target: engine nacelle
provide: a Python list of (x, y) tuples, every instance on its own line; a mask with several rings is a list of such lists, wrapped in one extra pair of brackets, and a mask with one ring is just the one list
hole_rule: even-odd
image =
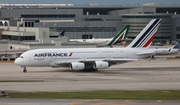
[(93, 65), (93, 68), (96, 69), (107, 69), (109, 67), (109, 63), (105, 61), (95, 61)]
[(85, 68), (85, 64), (80, 62), (72, 62), (70, 66), (71, 70), (78, 71), (79, 70), (83, 70)]

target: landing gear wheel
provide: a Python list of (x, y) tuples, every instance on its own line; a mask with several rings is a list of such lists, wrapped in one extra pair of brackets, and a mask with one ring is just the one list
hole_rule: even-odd
[(99, 70), (97, 69), (84, 69), (85, 72), (97, 72)]
[(90, 69), (84, 69), (85, 72), (90, 72)]
[(24, 67), (23, 72), (26, 73), (27, 71), (26, 67)]
[(98, 72), (98, 69), (94, 69), (95, 72)]
[(24, 73), (28, 72), (26, 71), (28, 70), (23, 70)]

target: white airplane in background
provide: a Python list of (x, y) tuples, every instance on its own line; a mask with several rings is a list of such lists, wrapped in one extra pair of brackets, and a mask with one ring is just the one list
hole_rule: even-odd
[(69, 41), (74, 41), (84, 43), (93, 43), (97, 44), (98, 48), (99, 47), (111, 46), (112, 48), (112, 45), (119, 43), (120, 43), (125, 40), (126, 40), (128, 31), (129, 31), (130, 25), (127, 25), (123, 27), (114, 37), (110, 38), (104, 38), (100, 39), (102, 38), (97, 39), (93, 38), (94, 39), (69, 39)]
[(149, 48), (161, 22), (161, 19), (152, 19), (146, 26), (131, 43), (130, 45), (124, 48), (58, 48), (42, 49), (38, 49), (32, 50), (25, 52), (19, 57), (15, 60), (15, 64), (16, 64), (24, 68), (22, 72), (27, 72), (26, 66), (27, 67), (68, 67), (72, 70), (76, 71), (81, 70), (87, 70), (96, 71), (99, 69), (106, 69), (111, 66), (114, 65), (131, 61), (133, 61), (144, 58), (148, 58), (148, 57), (153, 55), (154, 53), (153, 51), (149, 51)]
[(180, 40), (178, 40), (177, 44), (172, 47), (168, 48), (152, 48), (148, 50), (150, 51), (154, 51), (156, 55), (166, 55), (175, 54), (180, 52)]

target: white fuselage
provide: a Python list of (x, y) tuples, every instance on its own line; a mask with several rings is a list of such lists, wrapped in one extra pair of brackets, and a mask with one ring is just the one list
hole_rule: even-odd
[[(116, 62), (129, 61), (132, 59), (138, 59), (146, 57), (147, 57), (151, 56), (147, 54), (145, 55), (137, 55), (136, 53), (142, 52), (147, 50), (143, 49), (131, 48), (78, 48), (74, 48), (70, 49), (39, 49), (28, 51), (24, 53), (18, 58), (17, 58), (15, 62), (17, 65), (29, 67), (34, 67), (38, 66), (43, 67), (58, 67), (58, 64), (64, 63), (79, 62), (83, 62), (106, 61), (106, 60), (109, 61)], [(53, 55), (51, 54), (60, 54), (58, 55)]]
[(83, 43), (93, 43), (97, 44), (98, 47), (103, 47), (108, 46), (108, 45), (112, 39), (111, 38), (107, 38), (105, 39), (71, 39), (68, 41), (75, 41)]

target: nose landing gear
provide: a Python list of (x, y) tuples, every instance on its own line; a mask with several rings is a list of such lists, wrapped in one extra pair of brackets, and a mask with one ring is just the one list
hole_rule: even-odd
[(26, 73), (27, 71), (26, 67), (23, 67), (23, 72)]

